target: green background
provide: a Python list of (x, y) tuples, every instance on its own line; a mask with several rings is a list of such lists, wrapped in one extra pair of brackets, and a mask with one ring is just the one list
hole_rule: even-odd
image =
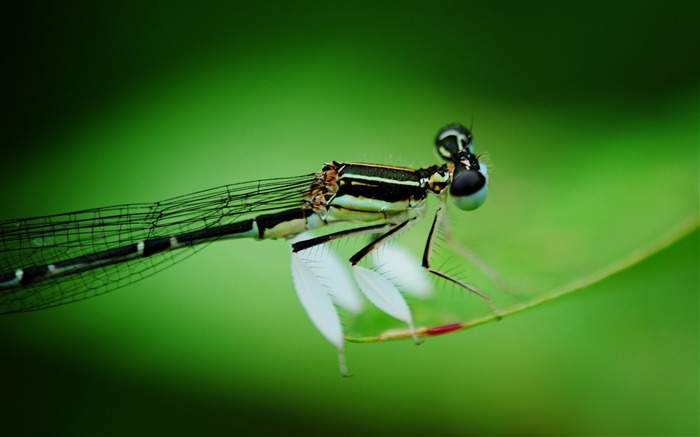
[[(13, 218), (130, 202), (152, 201), (228, 183), (315, 171), (330, 160), (370, 162), (419, 167), (436, 163), (431, 141), (440, 126), (457, 121), (473, 125), (477, 145), (490, 165), (492, 182), (486, 206), (468, 215), (451, 214), (456, 238), (497, 268), (520, 294), (492, 291), (498, 305), (528, 300), (595, 272), (654, 241), (687, 218), (697, 225), (698, 189), (700, 6), (695, 2), (290, 2), (4, 3), (2, 8), (4, 136), (0, 185), (0, 218)], [(417, 348), (409, 340), (347, 346), (352, 379), (339, 377), (334, 351), (310, 324), (293, 291), (286, 243), (241, 241), (216, 245), (153, 278), (99, 298), (46, 311), (0, 317), (0, 433), (4, 435), (265, 435), (450, 435), (495, 434), (698, 435), (698, 234), (696, 230), (669, 248), (578, 293), (480, 328), (430, 339)], [(434, 308), (473, 307), (478, 301), (442, 287)], [(401, 238), (404, 245), (421, 250), (425, 226)]]

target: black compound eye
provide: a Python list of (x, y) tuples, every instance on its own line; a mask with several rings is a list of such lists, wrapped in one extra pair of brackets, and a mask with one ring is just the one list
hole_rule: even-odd
[(464, 170), (454, 175), (450, 190), (450, 194), (453, 201), (461, 210), (472, 210), (477, 208), (482, 205), (485, 200), (487, 192), (487, 179), (483, 173), (478, 170)]
[(473, 170), (465, 170), (457, 175), (453, 181), (450, 188), (450, 194), (454, 196), (467, 196), (476, 193), (486, 185), (486, 178), (479, 171)]

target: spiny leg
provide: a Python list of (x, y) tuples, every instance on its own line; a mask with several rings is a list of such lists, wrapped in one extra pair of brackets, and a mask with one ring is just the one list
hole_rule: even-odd
[(391, 230), (395, 226), (391, 224), (381, 224), (377, 225), (368, 226), (341, 231), (303, 240), (292, 243), (292, 252), (298, 252), (338, 239), (368, 234), (375, 234), (383, 232), (387, 229)]
[(458, 279), (452, 276), (435, 269), (430, 266), (430, 261), (439, 225), (442, 224), (444, 216), (444, 209), (441, 205), (437, 210), (430, 230), (425, 249), (423, 254), (422, 265), (428, 272), (451, 282), (475, 294), (483, 299), (490, 307), (495, 315), (500, 318), (499, 312), (488, 295), (477, 288)]
[(473, 264), (493, 282), (496, 284), (499, 289), (515, 294), (515, 292), (512, 285), (508, 284), (493, 266), (474, 252), (461, 244), (457, 240), (452, 237), (451, 229), (449, 220), (445, 219), (444, 213), (440, 221), (439, 225), (448, 244), (458, 253)]
[(352, 266), (354, 266), (382, 243), (403, 230), (415, 219), (409, 219), (390, 229), (386, 232), (378, 236), (370, 243), (364, 247), (352, 256), (349, 260)]

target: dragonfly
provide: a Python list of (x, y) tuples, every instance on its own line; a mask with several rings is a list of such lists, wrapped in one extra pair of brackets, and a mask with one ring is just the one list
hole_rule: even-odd
[[(60, 214), (0, 221), (0, 315), (45, 309), (94, 297), (141, 280), (174, 264), (214, 242), (237, 238), (284, 239), (290, 242), (292, 279), (302, 305), (314, 325), (337, 350), (342, 375), (348, 375), (344, 354), (344, 336), (337, 307), (359, 313), (367, 300), (385, 313), (407, 324), (415, 340), (419, 342), (410, 310), (399, 288), (392, 279), (404, 273), (363, 267), (360, 262), (382, 245), (406, 230), (426, 215), (428, 197), (433, 193), (440, 200), (425, 245), (421, 262), (422, 271), (450, 282), (481, 297), (495, 313), (496, 307), (484, 292), (430, 265), (436, 237), (445, 219), (446, 200), (448, 196), (460, 210), (473, 211), (485, 202), (489, 179), (487, 169), (475, 152), (471, 130), (454, 123), (441, 129), (436, 136), (435, 147), (444, 163), (418, 169), (372, 164), (333, 161), (325, 164), (316, 172), (299, 176), (265, 179), (226, 185), (151, 203), (138, 203), (96, 208)], [(346, 260), (342, 260), (330, 250), (317, 250), (335, 241), (367, 235), (370, 241)], [(387, 262), (403, 255), (394, 251), (384, 257)]]

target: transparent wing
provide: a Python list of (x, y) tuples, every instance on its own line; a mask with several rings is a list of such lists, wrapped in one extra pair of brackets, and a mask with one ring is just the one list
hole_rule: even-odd
[[(14, 277), (16, 270), (48, 265), (107, 250), (114, 250), (149, 239), (171, 236), (233, 223), (265, 213), (272, 213), (301, 206), (314, 180), (314, 174), (293, 177), (269, 179), (228, 185), (189, 194), (153, 203), (128, 204), (47, 216), (0, 221), (0, 284)], [(19, 286), (0, 287), (0, 314), (37, 310), (89, 298), (138, 281), (166, 268), (191, 255), (207, 244), (201, 244), (162, 252), (65, 276)]]

